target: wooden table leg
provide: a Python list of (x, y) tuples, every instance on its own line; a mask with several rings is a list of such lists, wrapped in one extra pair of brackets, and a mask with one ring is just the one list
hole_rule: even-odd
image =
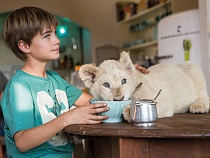
[(83, 157), (88, 158), (97, 158), (94, 156), (93, 147), (93, 139), (84, 139), (83, 142), (84, 154), (86, 155)]
[(119, 138), (119, 158), (146, 158), (147, 156), (147, 152), (146, 152), (148, 149), (149, 148), (148, 143), (148, 139), (139, 139), (135, 138), (137, 139), (129, 138)]

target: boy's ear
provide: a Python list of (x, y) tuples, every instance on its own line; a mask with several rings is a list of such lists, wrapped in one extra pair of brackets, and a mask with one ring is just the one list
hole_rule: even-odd
[(130, 52), (125, 52), (124, 50), (121, 54), (120, 61), (119, 59), (120, 63), (121, 63), (125, 66), (127, 70), (131, 71), (131, 72), (135, 70), (135, 68), (130, 58), (129, 53)]
[(99, 68), (92, 64), (88, 64), (81, 66), (81, 68), (79, 70), (79, 76), (84, 83), (87, 87), (88, 88), (90, 88), (94, 82), (95, 78), (99, 72)]
[(29, 45), (22, 40), (18, 41), (18, 46), (21, 51), (27, 54), (28, 53), (30, 53), (30, 49)]

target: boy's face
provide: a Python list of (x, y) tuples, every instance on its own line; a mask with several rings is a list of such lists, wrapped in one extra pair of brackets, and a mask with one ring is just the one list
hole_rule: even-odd
[(32, 39), (30, 47), (30, 55), (27, 57), (40, 61), (47, 62), (51, 60), (58, 59), (60, 54), (59, 53), (59, 49), (60, 41), (57, 37), (56, 33), (56, 29), (54, 28), (50, 28), (52, 29), (44, 29), (44, 30), (41, 34), (39, 33)]

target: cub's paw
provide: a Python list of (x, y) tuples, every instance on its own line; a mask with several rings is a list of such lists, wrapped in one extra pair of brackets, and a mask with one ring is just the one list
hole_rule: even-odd
[(189, 108), (191, 114), (192, 113), (207, 113), (209, 109), (208, 110), (207, 106), (204, 105), (207, 104), (201, 101), (198, 101), (190, 105), (190, 110)]
[(129, 105), (125, 106), (125, 107), (123, 111), (123, 115), (124, 119), (130, 123), (131, 123), (130, 118), (130, 105)]

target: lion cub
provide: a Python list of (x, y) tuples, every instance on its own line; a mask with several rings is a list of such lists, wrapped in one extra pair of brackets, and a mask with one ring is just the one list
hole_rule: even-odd
[[(144, 74), (136, 70), (127, 52), (122, 52), (119, 61), (113, 60), (106, 60), (102, 63), (98, 67), (92, 64), (87, 64), (82, 66), (79, 71), (79, 75), (82, 80), (86, 86), (90, 89), (90, 93), (99, 100), (106, 100), (115, 101), (133, 99), (131, 100), (144, 99), (154, 99), (160, 90), (162, 90), (160, 94), (156, 99), (157, 103), (157, 110), (159, 118), (166, 117), (171, 117), (175, 113), (183, 113), (187, 112), (196, 113), (207, 113), (209, 110), (209, 98), (207, 92), (206, 85), (203, 73), (200, 67), (196, 64), (192, 62), (187, 62), (180, 64), (158, 64), (149, 68), (150, 74)], [(130, 122), (130, 106), (128, 105), (124, 110), (123, 115), (125, 119)]]

